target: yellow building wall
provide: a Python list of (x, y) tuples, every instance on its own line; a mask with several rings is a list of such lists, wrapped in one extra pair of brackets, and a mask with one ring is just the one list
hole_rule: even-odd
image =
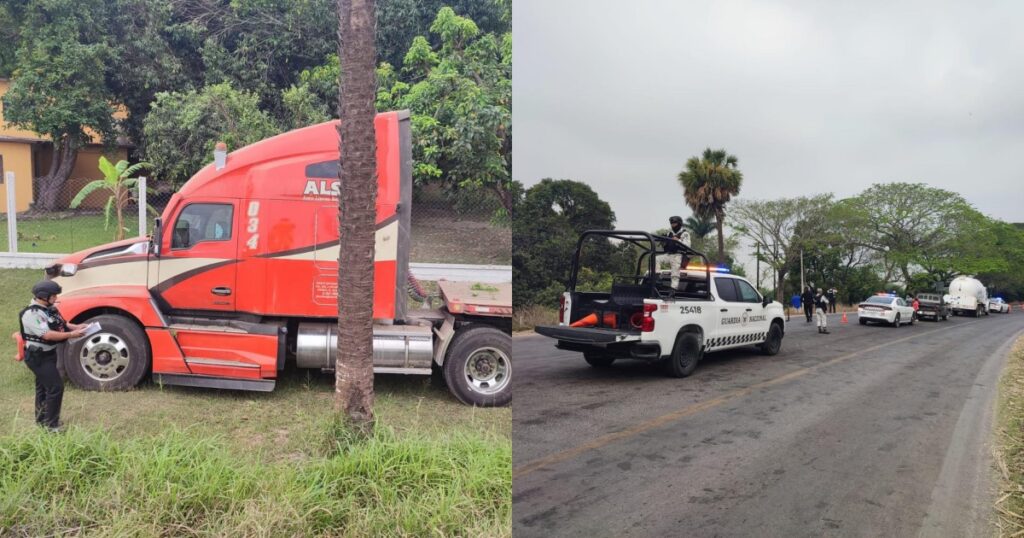
[[(127, 148), (117, 148), (111, 153), (105, 154), (103, 146), (88, 146), (79, 150), (73, 169), (58, 199), (58, 207), (67, 208), (74, 197), (90, 181), (104, 177), (98, 168), (99, 157), (104, 155), (114, 164), (121, 160), (127, 160)], [(52, 157), (52, 145), (40, 146), (36, 156), (36, 168), (38, 175), (44, 175), (49, 169)], [(104, 191), (96, 191), (89, 195), (79, 207), (85, 209), (104, 209), (109, 194)]]
[[(16, 212), (26, 211), (33, 199), (32, 156), (32, 147), (30, 143), (16, 142), (6, 142), (0, 141), (0, 154), (3, 158), (3, 168), (4, 178), (9, 170), (15, 173), (16, 199)], [(0, 214), (6, 214), (7, 208), (7, 187), (5, 182), (0, 188)]]

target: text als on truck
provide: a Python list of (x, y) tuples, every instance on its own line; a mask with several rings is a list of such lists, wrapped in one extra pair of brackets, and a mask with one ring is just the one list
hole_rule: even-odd
[[(279, 373), (291, 359), (301, 368), (334, 369), (336, 349), (338, 247), (338, 121), (288, 132), (230, 153), (224, 167), (205, 166), (171, 197), (150, 238), (137, 238), (100, 246), (67, 256), (48, 268), (46, 273), (64, 288), (59, 309), (68, 320), (100, 322), (101, 332), (67, 346), (60, 359), (65, 373), (76, 385), (89, 389), (125, 389), (135, 385), (150, 371), (163, 384), (271, 391)], [(379, 114), (375, 119), (378, 187), (373, 295), (373, 362), (375, 373), (429, 374), (439, 367), (451, 391), (461, 402), (478, 405), (504, 405), (511, 399), (511, 284), (472, 286), (467, 283), (439, 283), (444, 305), (441, 309), (406, 311), (412, 188), (409, 114), (403, 111)]]
[[(705, 256), (686, 245), (675, 244), (665, 252), (671, 238), (636, 231), (590, 230), (581, 234), (573, 258), (569, 288), (560, 298), (559, 326), (537, 326), (535, 332), (557, 340), (557, 348), (581, 352), (588, 363), (596, 367), (610, 366), (615, 360), (627, 358), (661, 362), (669, 375), (682, 378), (693, 372), (704, 353), (756, 344), (766, 355), (776, 355), (780, 350), (785, 330), (784, 311), (781, 304), (764, 297), (745, 279), (711, 268)], [(636, 255), (633, 275), (615, 275), (608, 290), (580, 289), (581, 266), (585, 258), (616, 256)], [(666, 254), (686, 256), (678, 283), (673, 289), (671, 274), (657, 269), (658, 258)]]

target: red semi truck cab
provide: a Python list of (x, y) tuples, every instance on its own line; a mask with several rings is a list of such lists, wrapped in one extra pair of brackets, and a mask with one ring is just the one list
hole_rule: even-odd
[[(302, 368), (333, 369), (336, 349), (338, 252), (338, 121), (333, 121), (281, 134), (232, 152), (223, 166), (207, 165), (172, 196), (151, 235), (99, 246), (64, 257), (45, 270), (64, 290), (58, 305), (66, 320), (99, 322), (101, 331), (63, 346), (61, 358), (67, 377), (83, 388), (104, 390), (132, 388), (150, 372), (163, 384), (269, 391), (288, 361)], [(504, 405), (511, 399), (511, 284), (476, 286), (467, 294), (460, 283), (439, 283), (445, 307), (409, 313), (406, 308), (412, 195), (410, 125), (407, 111), (380, 113), (375, 119), (378, 185), (374, 285), (374, 367), (378, 373), (429, 374), (440, 367), (451, 390), (462, 402), (477, 405)]]

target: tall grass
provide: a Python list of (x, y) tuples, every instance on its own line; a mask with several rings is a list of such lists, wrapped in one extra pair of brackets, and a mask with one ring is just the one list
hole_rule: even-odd
[(1001, 475), (999, 483), (999, 497), (995, 505), (994, 521), (998, 529), (998, 536), (1021, 536), (1024, 532), (1024, 459), (1024, 336), (1015, 343), (1008, 360), (999, 385), (999, 394), (997, 402), (997, 418), (993, 443), (996, 463)]
[(268, 463), (233, 450), (216, 438), (199, 438), (190, 432), (173, 431), (153, 437), (116, 440), (106, 433), (73, 428), (61, 436), (38, 432), (0, 437), (0, 535), (32, 536), (70, 533), (117, 536), (244, 536), (507, 536), (511, 534), (511, 446), (461, 432), (442, 440), (403, 435), (400, 439), (389, 429), (378, 426), (378, 433), (366, 441), (325, 434), (322, 440), (330, 457), (299, 463), (280, 461)]

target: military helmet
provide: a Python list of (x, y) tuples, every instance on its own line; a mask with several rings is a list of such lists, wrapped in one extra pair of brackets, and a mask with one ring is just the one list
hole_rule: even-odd
[(51, 280), (42, 280), (35, 284), (32, 289), (33, 297), (40, 299), (48, 299), (50, 296), (62, 293), (62, 289), (60, 285)]
[(682, 221), (681, 217), (677, 216), (674, 216), (670, 217), (669, 222), (672, 224), (682, 224), (683, 221)]

